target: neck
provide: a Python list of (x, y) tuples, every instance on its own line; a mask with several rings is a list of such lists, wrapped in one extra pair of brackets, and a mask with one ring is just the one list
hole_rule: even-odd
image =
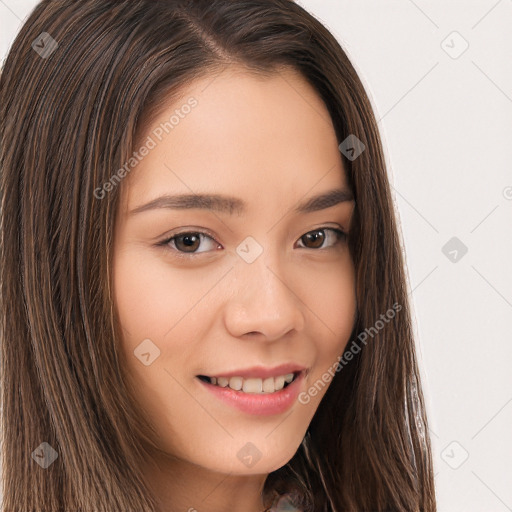
[(212, 512), (224, 512), (228, 510), (250, 512), (263, 512), (265, 508), (262, 499), (262, 491), (267, 474), (249, 475), (235, 475), (215, 472), (180, 459), (172, 458), (164, 461), (153, 459), (145, 472), (147, 481), (150, 488), (155, 494), (158, 504), (158, 512), (194, 512), (205, 510)]

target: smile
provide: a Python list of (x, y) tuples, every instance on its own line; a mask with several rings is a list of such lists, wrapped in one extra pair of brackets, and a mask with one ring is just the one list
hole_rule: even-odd
[(265, 394), (274, 393), (287, 387), (297, 376), (301, 372), (297, 372), (278, 376), (277, 377), (259, 378), (255, 377), (251, 378), (244, 378), (240, 376), (234, 376), (229, 378), (225, 377), (217, 377), (199, 376), (200, 379), (213, 385), (223, 388), (229, 387), (231, 389), (237, 391), (241, 391), (245, 393), (258, 394)]
[(202, 375), (196, 376), (201, 386), (215, 397), (222, 403), (237, 409), (246, 414), (267, 416), (284, 413), (296, 402), (305, 378), (305, 371), (299, 371), (271, 377), (261, 378), (251, 376), (247, 378), (238, 376), (210, 377)]

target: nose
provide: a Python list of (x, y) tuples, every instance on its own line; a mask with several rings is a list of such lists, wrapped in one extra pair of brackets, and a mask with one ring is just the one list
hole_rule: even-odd
[(276, 271), (277, 265), (268, 266), (265, 258), (261, 257), (250, 264), (239, 262), (233, 276), (234, 281), (231, 295), (226, 305), (224, 317), (225, 326), (232, 336), (238, 337), (258, 335), (269, 341), (277, 340), (294, 330), (299, 332), (303, 330), (305, 322), (304, 315), (304, 305), (297, 295), (292, 282), (286, 276), (286, 272)]

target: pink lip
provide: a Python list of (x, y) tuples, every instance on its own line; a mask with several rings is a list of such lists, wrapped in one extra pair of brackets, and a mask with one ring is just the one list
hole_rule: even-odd
[[(246, 393), (234, 390), (228, 387), (222, 387), (210, 384), (198, 378), (198, 381), (209, 391), (222, 401), (227, 404), (236, 408), (245, 413), (256, 415), (273, 415), (282, 413), (289, 409), (296, 401), (304, 379), (304, 372), (301, 371), (294, 381), (290, 383), (287, 387), (276, 392), (267, 394), (251, 393)], [(241, 374), (232, 374), (235, 376)]]
[(224, 377), (229, 378), (234, 376), (238, 376), (244, 378), (262, 378), (262, 379), (284, 375), (291, 373), (296, 373), (305, 370), (305, 367), (292, 363), (287, 364), (283, 364), (272, 368), (268, 368), (263, 366), (256, 366), (224, 373), (219, 373), (208, 375), (208, 377)]

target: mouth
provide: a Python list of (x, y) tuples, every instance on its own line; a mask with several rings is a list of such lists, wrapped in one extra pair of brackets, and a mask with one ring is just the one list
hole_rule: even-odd
[(280, 391), (286, 388), (296, 380), (303, 371), (298, 371), (271, 377), (262, 378), (264, 377), (220, 376), (213, 376), (213, 377), (202, 375), (196, 376), (202, 381), (217, 387), (223, 388), (227, 388), (244, 393), (251, 394), (272, 394)]
[(300, 391), (303, 387), (308, 370), (289, 365), (283, 365), (273, 369), (266, 369), (261, 367), (235, 371), (229, 374), (213, 376), (201, 375), (196, 376), (201, 387), (221, 402), (246, 414), (267, 416), (281, 414), (291, 408), (296, 401)]

